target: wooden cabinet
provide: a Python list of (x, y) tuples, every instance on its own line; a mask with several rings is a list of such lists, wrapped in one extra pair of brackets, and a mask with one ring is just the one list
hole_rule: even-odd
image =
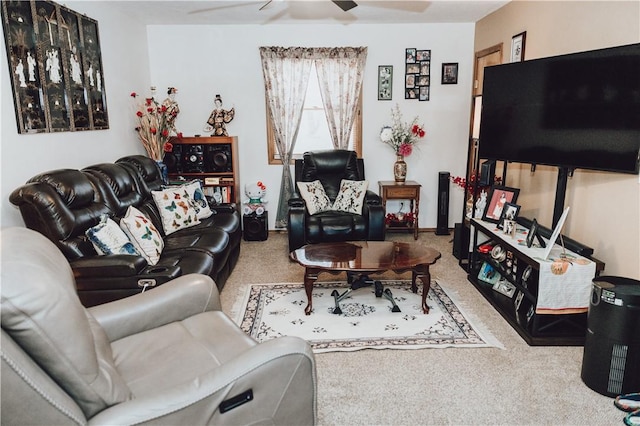
[(407, 230), (412, 231), (414, 235), (414, 239), (418, 239), (418, 226), (419, 206), (421, 185), (414, 181), (407, 181), (401, 184), (391, 181), (379, 181), (379, 193), (386, 211), (386, 202), (391, 199), (402, 200), (409, 200), (409, 210), (413, 215), (414, 219), (412, 223), (402, 222), (387, 224), (387, 230)]
[(237, 137), (193, 137), (173, 138), (171, 142), (173, 146), (172, 152), (165, 154), (164, 161), (168, 168), (170, 181), (190, 180), (199, 179), (202, 183), (205, 194), (217, 203), (235, 203), (239, 209), (241, 202), (241, 198), (239, 177)]
[(496, 224), (472, 218), (470, 224), (473, 230), (473, 250), (469, 254), (468, 279), (529, 345), (583, 345), (585, 338), (590, 291), (593, 278), (605, 267), (602, 262), (581, 256), (555, 244), (548, 260), (544, 260), (544, 247), (528, 247), (524, 241), (526, 229), (520, 226), (515, 238), (496, 229)]

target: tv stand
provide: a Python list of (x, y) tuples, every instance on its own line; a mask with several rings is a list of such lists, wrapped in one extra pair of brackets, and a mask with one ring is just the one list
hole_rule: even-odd
[[(515, 239), (497, 229), (496, 224), (474, 218), (469, 221), (473, 231), (472, 248), (469, 254), (468, 279), (530, 346), (579, 346), (584, 344), (587, 317), (592, 279), (604, 269), (604, 262), (566, 250), (567, 265), (561, 260), (562, 247), (556, 244), (550, 256), (554, 262), (541, 259), (544, 249), (535, 247), (530, 248), (524, 243), (526, 228), (519, 224)], [(570, 294), (579, 294), (576, 298), (555, 297), (555, 291)], [(570, 306), (565, 305), (565, 300), (570, 300)]]

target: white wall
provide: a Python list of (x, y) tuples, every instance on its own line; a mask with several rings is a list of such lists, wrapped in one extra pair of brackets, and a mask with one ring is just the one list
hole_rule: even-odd
[(130, 92), (140, 87), (147, 87), (149, 83), (148, 57), (145, 27), (123, 15), (115, 13), (109, 8), (107, 2), (66, 2), (66, 7), (97, 20), (98, 24), (110, 126), (107, 130), (76, 132), (46, 133), (27, 135), (18, 135), (7, 59), (3, 34), (0, 58), (0, 114), (1, 120), (0, 179), (0, 226), (24, 226), (19, 210), (8, 201), (10, 193), (34, 175), (46, 171), (61, 168), (80, 168), (102, 162), (111, 162), (125, 155), (144, 153), (133, 130), (134, 122), (132, 118)]
[[(378, 191), (377, 180), (393, 180), (392, 170), (395, 154), (377, 138), (381, 127), (390, 123), (390, 108), (398, 103), (406, 121), (411, 121), (417, 114), (425, 124), (427, 137), (408, 159), (408, 178), (422, 183), (420, 219), (420, 228), (436, 226), (438, 171), (448, 171), (455, 175), (463, 175), (466, 164), (473, 55), (474, 24), (431, 24), (427, 25), (349, 25), (189, 26), (149, 26), (148, 31), (149, 55), (152, 82), (163, 95), (169, 86), (178, 87), (177, 99), (181, 112), (175, 124), (184, 135), (205, 134), (202, 129), (212, 109), (215, 94), (221, 94), (225, 109), (235, 105), (236, 117), (227, 126), (230, 135), (238, 136), (241, 184), (262, 180), (267, 186), (267, 199), (273, 214), (269, 216), (270, 228), (274, 229), (275, 213), (278, 200), (282, 166), (268, 165), (266, 142), (264, 87), (259, 52), (259, 46), (368, 46), (368, 53), (363, 92), (363, 156), (365, 160), (366, 175), (372, 189)], [(404, 100), (405, 48), (431, 49), (431, 101)], [(394, 65), (393, 98), (391, 102), (377, 100), (377, 65)], [(459, 83), (455, 85), (440, 85), (442, 62), (459, 62)], [(462, 209), (462, 192), (451, 187), (450, 225), (460, 220)], [(135, 88), (143, 92), (147, 88)]]

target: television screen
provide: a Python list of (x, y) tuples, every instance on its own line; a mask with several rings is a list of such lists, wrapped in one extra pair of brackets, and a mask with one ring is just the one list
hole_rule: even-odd
[(639, 173), (640, 137), (640, 44), (623, 46), (489, 67), (485, 68), (480, 129), (479, 154), (481, 158), (536, 164), (631, 173)]

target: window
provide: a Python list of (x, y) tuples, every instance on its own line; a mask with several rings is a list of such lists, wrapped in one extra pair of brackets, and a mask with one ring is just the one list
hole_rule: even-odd
[[(293, 159), (301, 159), (304, 151), (333, 149), (320, 91), (315, 65), (311, 69), (302, 117), (296, 143), (294, 149)], [(362, 95), (358, 101), (358, 110), (353, 125), (349, 149), (356, 151), (360, 158), (362, 154)], [(275, 142), (275, 136), (270, 118), (267, 113), (267, 136), (269, 164), (282, 164)]]

